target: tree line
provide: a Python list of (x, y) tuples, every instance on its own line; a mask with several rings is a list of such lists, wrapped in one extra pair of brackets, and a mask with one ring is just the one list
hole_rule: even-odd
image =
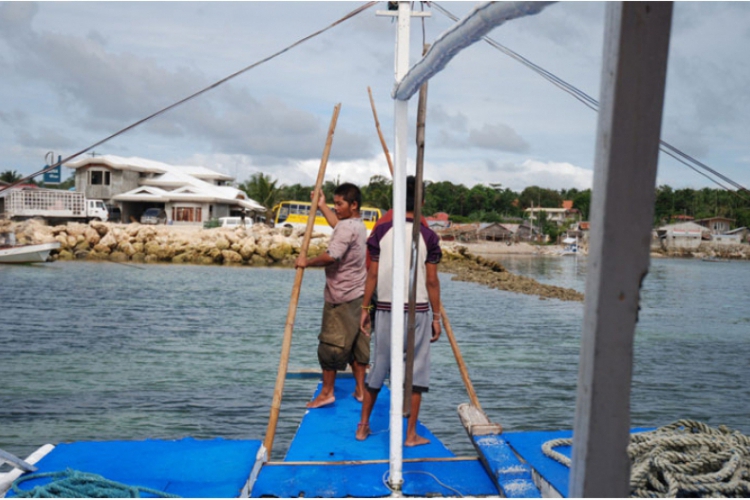
[[(571, 200), (584, 221), (590, 218), (591, 189), (579, 190), (575, 188), (556, 190), (531, 185), (519, 193), (499, 184), (477, 184), (471, 187), (444, 181), (436, 182), (426, 181), (425, 205), (423, 212), (430, 215), (440, 212), (449, 214), (452, 221), (457, 223), (478, 222), (509, 222), (524, 217), (524, 210), (531, 207), (560, 208), (564, 200)], [(719, 216), (735, 219), (734, 227), (750, 227), (750, 192), (708, 188), (696, 189), (687, 188), (675, 190), (666, 184), (656, 187), (654, 225), (668, 224), (676, 215), (689, 216), (698, 219)], [(313, 186), (300, 184), (283, 185), (269, 175), (258, 172), (237, 187), (251, 198), (270, 209), (282, 200), (309, 200)], [(387, 210), (391, 208), (392, 182), (389, 177), (377, 175), (370, 178), (368, 184), (359, 186), (362, 192), (364, 205)], [(327, 200), (332, 202), (333, 192), (340, 183), (338, 180), (327, 180), (322, 188)], [(14, 182), (23, 178), (17, 171), (7, 170), (0, 174), (0, 181)], [(55, 188), (64, 189), (74, 186), (73, 175)]]
[[(524, 216), (524, 210), (531, 207), (560, 208), (564, 200), (571, 200), (585, 222), (590, 219), (591, 189), (579, 190), (575, 188), (556, 190), (532, 185), (519, 192), (498, 184), (477, 184), (471, 187), (444, 181), (436, 182), (426, 181), (425, 205), (423, 210), (424, 214), (448, 213), (452, 221), (460, 223), (473, 222), (499, 222), (516, 220)], [(717, 216), (735, 219), (735, 227), (750, 226), (750, 192), (740, 192), (709, 188), (673, 190), (670, 186), (663, 185), (656, 188), (654, 226), (669, 223), (676, 215), (685, 215), (700, 219)], [(262, 173), (257, 173), (239, 186), (249, 197), (270, 208), (282, 200), (309, 200), (313, 186), (297, 184), (289, 185), (279, 185), (278, 181)], [(370, 178), (368, 184), (359, 186), (363, 196), (363, 205), (371, 206), (386, 210), (391, 209), (392, 183), (388, 177), (378, 175)], [(327, 180), (322, 187), (327, 200), (332, 201), (333, 192), (340, 182)]]

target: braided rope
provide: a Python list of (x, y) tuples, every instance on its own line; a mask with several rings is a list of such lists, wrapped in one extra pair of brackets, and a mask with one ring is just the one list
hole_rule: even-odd
[[(64, 471), (41, 473), (22, 476), (13, 482), (12, 488), (16, 496), (24, 498), (141, 498), (141, 493), (164, 498), (179, 498), (178, 496), (149, 488), (137, 486), (132, 486), (109, 480), (99, 475), (67, 469)], [(30, 490), (24, 490), (18, 487), (23, 482), (41, 478), (53, 478), (51, 482), (43, 485), (37, 486)]]
[[(715, 497), (719, 496), (743, 498), (750, 497), (750, 437), (723, 426), (713, 428), (703, 423), (690, 420), (680, 420), (655, 430), (631, 435), (627, 451), (631, 461), (630, 496), (654, 498), (669, 497)], [(544, 454), (564, 465), (571, 467), (571, 459), (553, 449), (560, 446), (572, 446), (572, 438), (548, 440), (541, 446)]]

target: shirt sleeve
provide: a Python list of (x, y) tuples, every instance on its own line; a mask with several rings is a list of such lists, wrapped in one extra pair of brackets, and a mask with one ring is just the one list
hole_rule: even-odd
[(380, 240), (378, 228), (376, 226), (371, 233), (370, 237), (367, 240), (367, 250), (369, 254), (371, 262), (379, 262), (380, 252)]
[(341, 223), (345, 221), (339, 221), (335, 227), (328, 246), (327, 253), (337, 261), (341, 259), (347, 251), (354, 236), (354, 232), (352, 230), (351, 224)]
[(422, 233), (427, 249), (426, 263), (437, 264), (442, 260), (442, 252), (439, 241), (439, 238), (435, 232), (428, 228), (422, 227)]

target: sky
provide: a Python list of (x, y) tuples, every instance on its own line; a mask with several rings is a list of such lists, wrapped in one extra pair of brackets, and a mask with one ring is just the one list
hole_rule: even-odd
[[(0, 171), (14, 170), (26, 176), (43, 168), (47, 152), (66, 157), (155, 112), (331, 24), (359, 6), (360, 2), (51, 2), (33, 3), (0, 1)], [(285, 184), (314, 184), (335, 104), (342, 104), (325, 179), (366, 184), (372, 175), (389, 175), (366, 91), (371, 86), (382, 131), (393, 154), (393, 104), (395, 23), (375, 13), (387, 6), (382, 2), (351, 19), (179, 107), (94, 149), (95, 153), (140, 157), (176, 165), (199, 165), (234, 176), (239, 183), (260, 171)], [(477, 43), (463, 51), (429, 82), (425, 150), (425, 179), (466, 185), (493, 184), (519, 191), (533, 185), (553, 189), (592, 187), (597, 114), (517, 62), (485, 43)], [(674, 7), (661, 138), (746, 187), (750, 185), (750, 2), (676, 2)], [(606, 3), (560, 1), (535, 15), (498, 26), (488, 35), (598, 100)], [(656, 184), (696, 189), (719, 186), (661, 153)], [(433, 9), (431, 17), (411, 21), (411, 63), (416, 62), (423, 41), (430, 43), (454, 23)], [(474, 7), (474, 2), (438, 2), (444, 8), (461, 18)], [(409, 172), (415, 168), (415, 133), (413, 124), (409, 141)], [(409, 104), (410, 123), (416, 124), (416, 96)]]

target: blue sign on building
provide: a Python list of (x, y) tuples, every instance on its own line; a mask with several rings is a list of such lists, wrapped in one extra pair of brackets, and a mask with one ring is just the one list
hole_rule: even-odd
[(55, 169), (48, 171), (43, 174), (43, 182), (46, 184), (61, 184), (61, 165), (58, 165)]
[[(61, 177), (61, 163), (57, 167), (43, 174), (43, 184), (59, 184), (62, 182)], [(51, 152), (49, 152), (46, 157), (47, 161), (51, 163), (54, 161), (54, 154)], [(61, 154), (58, 157), (58, 163), (62, 161)], [(46, 168), (50, 167), (48, 163), (45, 167)]]

